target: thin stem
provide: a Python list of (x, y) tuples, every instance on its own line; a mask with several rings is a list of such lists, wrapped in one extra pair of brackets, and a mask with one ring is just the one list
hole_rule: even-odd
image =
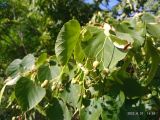
[(108, 68), (109, 68), (113, 59), (114, 54), (115, 50), (115, 46), (114, 46), (111, 58), (110, 63), (109, 61)]

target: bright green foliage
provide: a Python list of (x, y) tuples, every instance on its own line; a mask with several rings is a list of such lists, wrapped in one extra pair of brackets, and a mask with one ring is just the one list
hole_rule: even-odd
[(33, 55), (31, 54), (29, 54), (23, 58), (21, 62), (20, 67), (23, 67), (19, 69), (22, 69), (23, 72), (25, 72), (33, 69), (35, 63), (35, 59)]
[(81, 92), (81, 86), (78, 84), (72, 84), (67, 88), (66, 89), (66, 90), (61, 93), (60, 96), (61, 98), (62, 96), (63, 101), (64, 101), (69, 104), (76, 110), (76, 108), (80, 106), (78, 103), (81, 102), (79, 100)]
[(71, 116), (65, 103), (61, 100), (59, 100), (55, 98), (53, 98), (53, 102), (54, 104), (53, 105), (49, 105), (46, 111), (47, 117), (48, 115), (49, 120), (70, 120), (71, 118)]
[(80, 23), (79, 25), (78, 21), (74, 20), (72, 20), (66, 23), (65, 24), (60, 31), (57, 38), (55, 46), (55, 51), (58, 58), (61, 64), (64, 65), (68, 62), (69, 58), (70, 58), (74, 48), (79, 38), (80, 32)]
[(19, 59), (17, 59), (13, 61), (8, 67), (6, 71), (6, 74), (9, 76), (14, 76), (18, 74), (19, 73), (21, 60)]
[(131, 17), (134, 16), (133, 13), (140, 13), (144, 11), (144, 12), (148, 12), (154, 14), (159, 14), (160, 7), (159, 9), (160, 4), (159, 0), (124, 0), (122, 1), (118, 4), (115, 6), (114, 7), (112, 10), (112, 14), (119, 19), (123, 19), (123, 18), (131, 16)]
[(29, 54), (22, 59), (23, 60), (18, 59), (14, 60), (8, 67), (6, 71), (6, 73), (7, 75), (13, 77), (11, 76), (15, 76), (21, 72), (25, 72), (30, 70), (33, 69), (35, 63), (35, 59), (33, 55)]
[[(29, 54), (22, 59), (16, 59), (9, 65), (6, 72), (8, 77), (5, 85), (11, 85), (14, 87), (15, 99), (11, 101), (17, 103), (22, 111), (28, 114), (34, 111), (34, 113), (38, 112), (47, 119), (52, 120), (127, 120), (133, 117), (127, 112), (136, 112), (140, 113), (132, 118), (135, 120), (145, 120), (150, 116), (145, 113), (150, 111), (155, 112), (154, 119), (158, 119), (158, 112), (160, 105), (159, 101), (160, 97), (159, 82), (159, 75), (158, 75), (160, 59), (159, 42), (159, 35), (160, 27), (158, 27), (159, 23), (156, 21), (156, 17), (144, 13), (139, 16), (134, 16), (133, 19), (127, 19), (122, 21), (118, 21), (112, 18), (109, 18), (105, 21), (100, 21), (99, 25), (97, 26), (92, 22), (85, 26), (81, 26), (77, 20), (73, 19), (64, 24), (57, 36), (55, 47), (55, 55), (49, 55), (44, 52), (39, 57), (35, 57), (31, 54)], [(139, 114), (143, 111), (143, 115)], [(2, 94), (4, 89), (3, 88), (1, 94)]]
[(99, 101), (95, 99), (92, 99), (88, 102), (90, 102), (89, 106), (85, 107), (87, 108), (84, 107), (80, 112), (80, 119), (85, 120), (97, 120), (99, 118), (102, 111), (101, 105), (100, 105)]
[[(104, 67), (112, 68), (113, 67), (117, 64), (117, 62), (121, 60), (125, 57), (126, 53), (116, 48), (110, 40), (110, 39), (105, 37), (104, 30), (96, 28), (97, 27), (88, 27), (88, 29), (89, 29), (93, 36), (94, 37), (91, 37), (88, 41), (82, 42), (85, 54), (87, 54), (85, 55), (91, 59), (95, 59), (96, 61), (96, 59), (100, 61), (102, 61)], [(111, 35), (111, 40), (118, 42), (119, 42), (118, 39), (115, 39), (116, 37), (113, 38)]]
[(47, 54), (45, 53), (44, 53), (40, 55), (36, 63), (36, 66), (40, 66), (44, 64), (47, 58)]
[(160, 29), (160, 24), (158, 23), (148, 23), (147, 26), (147, 31), (152, 35), (155, 37), (160, 38), (160, 31), (159, 27)]
[(34, 85), (34, 84), (30, 79), (23, 77), (17, 82), (17, 83), (15, 87), (15, 95), (19, 104), (22, 107), (20, 108), (24, 111), (27, 111), (31, 109), (37, 105), (42, 99), (45, 95), (45, 93), (46, 93), (44, 88), (42, 88), (39, 86)]
[(45, 80), (51, 80), (52, 79), (51, 72), (51, 71), (48, 65), (43, 65), (45, 66), (42, 65), (39, 69), (37, 75), (37, 79), (36, 77), (37, 81), (42, 82)]

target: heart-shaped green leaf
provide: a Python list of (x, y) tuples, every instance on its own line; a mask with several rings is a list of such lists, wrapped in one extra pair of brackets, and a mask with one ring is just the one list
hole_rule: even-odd
[(41, 86), (36, 86), (30, 79), (23, 77), (17, 82), (17, 83), (15, 87), (15, 95), (19, 104), (24, 112), (25, 111), (26, 111), (31, 109), (37, 105), (42, 99), (45, 95), (46, 92), (45, 89), (40, 87)]

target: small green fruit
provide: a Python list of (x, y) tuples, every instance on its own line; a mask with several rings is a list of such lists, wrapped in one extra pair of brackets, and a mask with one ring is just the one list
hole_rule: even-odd
[(47, 80), (45, 80), (41, 85), (42, 88), (44, 88), (48, 85), (49, 81)]
[(104, 68), (103, 70), (103, 74), (106, 75), (108, 75), (109, 71), (109, 69), (108, 68)]
[(54, 84), (51, 88), (52, 91), (56, 89), (56, 86)]
[(12, 105), (11, 108), (14, 109), (15, 107), (15, 105)]
[(72, 79), (71, 83), (74, 84), (78, 83), (77, 79)]
[(79, 85), (82, 85), (84, 83), (81, 81), (80, 80)]
[(84, 94), (83, 97), (84, 98), (86, 98), (88, 96)]
[(85, 69), (84, 72), (85, 75), (88, 75), (89, 74), (89, 70), (87, 69)]
[(65, 89), (61, 88), (60, 87), (59, 92), (63, 92), (64, 90)]
[(149, 94), (147, 96), (149, 100), (152, 96), (152, 94)]
[(12, 120), (16, 120), (16, 117), (14, 116), (13, 115)]
[(94, 69), (97, 68), (100, 63), (98, 62), (100, 61), (94, 61), (93, 63), (93, 67)]
[(16, 107), (16, 109), (19, 109), (20, 108), (17, 104)]
[(153, 90), (152, 93), (153, 96), (156, 96), (157, 95), (157, 91)]
[(81, 109), (84, 109), (86, 107), (83, 105), (82, 104)]
[(160, 51), (160, 47), (158, 47), (157, 50)]

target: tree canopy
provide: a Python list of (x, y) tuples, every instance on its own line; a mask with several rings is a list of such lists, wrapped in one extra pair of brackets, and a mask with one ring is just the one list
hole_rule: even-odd
[(160, 53), (160, 0), (117, 0), (117, 4), (110, 8), (111, 0), (92, 0), (91, 3), (81, 0), (0, 0), (0, 91), (0, 120), (8, 119), (17, 120), (79, 120), (126, 120), (131, 119), (136, 120), (159, 119), (160, 103), (160, 77), (159, 73)]

